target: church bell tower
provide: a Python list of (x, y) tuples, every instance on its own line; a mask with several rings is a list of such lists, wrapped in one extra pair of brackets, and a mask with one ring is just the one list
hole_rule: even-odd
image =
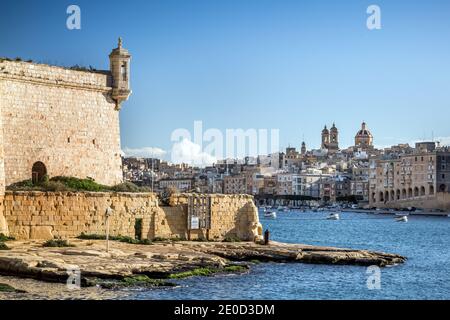
[(130, 64), (131, 56), (128, 51), (122, 47), (122, 38), (119, 38), (118, 47), (112, 50), (111, 54), (109, 55), (110, 61), (110, 70), (112, 77), (112, 97), (116, 103), (116, 110), (120, 110), (122, 102), (126, 101), (131, 94), (130, 85)]
[(322, 131), (322, 141), (321, 148), (324, 149), (328, 149), (328, 148), (330, 141), (330, 136), (329, 129), (328, 131), (326, 124), (324, 128)]

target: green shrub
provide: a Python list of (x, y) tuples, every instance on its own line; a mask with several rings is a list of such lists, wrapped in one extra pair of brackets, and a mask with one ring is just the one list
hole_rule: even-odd
[(155, 242), (162, 242), (169, 241), (169, 239), (160, 237), (156, 237), (152, 240)]
[(54, 177), (49, 180), (53, 182), (58, 182), (62, 184), (71, 191), (88, 191), (97, 192), (108, 191), (109, 189), (108, 187), (97, 183), (91, 179), (81, 179), (72, 177), (57, 176), (59, 177)]
[(9, 185), (6, 189), (12, 191), (22, 191), (37, 190), (36, 186), (33, 183), (31, 179), (30, 180), (26, 180)]
[(210, 276), (217, 272), (217, 270), (210, 268), (199, 268), (188, 271), (173, 274), (169, 275), (169, 279), (181, 279), (189, 277), (198, 276)]
[(90, 279), (90, 286), (99, 286), (105, 289), (120, 289), (128, 287), (173, 287), (177, 285), (175, 283), (167, 282), (161, 279), (155, 279), (151, 278), (146, 275), (134, 275), (126, 277), (119, 281), (115, 280), (95, 279)]
[(241, 242), (241, 240), (236, 236), (230, 236), (226, 237), (223, 241), (224, 242)]
[(10, 250), (10, 249), (4, 242), (0, 242), (0, 250)]
[(67, 240), (57, 239), (52, 239), (54, 240), (49, 240), (44, 243), (43, 246), (44, 247), (74, 247), (74, 245), (69, 244)]
[(0, 292), (16, 292), (19, 290), (17, 290), (11, 286), (7, 284), (0, 283)]
[[(134, 244), (147, 245), (151, 245), (154, 243), (148, 239), (143, 239), (141, 240), (126, 236), (111, 236), (110, 235), (109, 240), (113, 241), (117, 241), (125, 243)], [(90, 234), (85, 234), (83, 233), (77, 237), (78, 239), (85, 240), (106, 240), (106, 235)]]
[(152, 191), (149, 188), (145, 187), (140, 187), (135, 184), (131, 182), (125, 182), (120, 184), (119, 184), (112, 187), (111, 188), (112, 191), (119, 192), (128, 192), (133, 193), (148, 192)]
[(13, 241), (16, 239), (13, 237), (5, 236), (4, 234), (0, 233), (0, 242)]
[(140, 193), (149, 192), (149, 189), (144, 187), (140, 187), (130, 182), (126, 182), (112, 187), (100, 184), (89, 178), (83, 179), (72, 177), (58, 176), (49, 179), (47, 175), (39, 182), (35, 183), (31, 180), (25, 180), (11, 185), (7, 187), (7, 190), (16, 191), (37, 191), (60, 192), (74, 192), (78, 191), (99, 192), (121, 192)]
[(105, 235), (93, 234), (88, 234), (82, 233), (76, 238), (83, 240), (105, 240), (106, 238), (106, 236)]
[(229, 265), (224, 268), (224, 271), (229, 272), (235, 273), (239, 273), (244, 272), (248, 270), (248, 267), (243, 265)]
[(45, 191), (54, 192), (58, 192), (69, 191), (68, 189), (63, 183), (59, 182), (51, 181), (49, 181), (42, 184), (42, 185), (45, 190)]
[(244, 265), (228, 265), (222, 269), (220, 268), (215, 268), (207, 267), (199, 268), (188, 271), (171, 274), (170, 274), (168, 278), (171, 279), (182, 279), (195, 276), (211, 276), (217, 273), (239, 273), (244, 272), (248, 270), (248, 266)]

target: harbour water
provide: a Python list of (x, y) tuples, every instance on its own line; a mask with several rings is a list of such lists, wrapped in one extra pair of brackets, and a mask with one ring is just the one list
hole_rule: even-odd
[(295, 264), (259, 264), (253, 265), (250, 272), (244, 275), (226, 275), (186, 279), (178, 282), (178, 287), (168, 289), (134, 290), (125, 295), (127, 299), (198, 299), (202, 300), (221, 299), (334, 299), (450, 299), (450, 217), (440, 217), (411, 216), (408, 223), (395, 222), (394, 216), (354, 213), (341, 213), (339, 221), (327, 220), (328, 212), (309, 212), (292, 211), (278, 213), (277, 220), (266, 219), (261, 213), (260, 218), (265, 228), (269, 229), (273, 240), (285, 242), (375, 250), (404, 255), (409, 259), (405, 264), (381, 269), (381, 288), (377, 290), (369, 290), (367, 286), (368, 275), (366, 267)]

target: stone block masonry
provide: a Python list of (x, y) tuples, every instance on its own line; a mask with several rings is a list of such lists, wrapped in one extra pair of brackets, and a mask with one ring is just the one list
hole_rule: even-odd
[(30, 179), (37, 181), (42, 180), (44, 176), (67, 176), (81, 178), (91, 178), (102, 184), (115, 185), (123, 181), (121, 157), (119, 118), (119, 112), (122, 102), (126, 101), (131, 94), (130, 81), (130, 53), (122, 47), (122, 39), (109, 55), (110, 70), (101, 71), (67, 68), (0, 58), (0, 195), (7, 185)]
[(108, 72), (98, 72), (78, 71), (52, 66), (4, 60), (0, 62), (0, 142), (2, 149), (0, 153), (0, 187), (32, 178), (32, 166), (38, 161), (44, 163), (48, 176), (72, 176), (82, 178), (90, 177), (103, 184), (112, 185), (122, 182), (119, 122), (119, 113), (116, 109), (116, 104), (109, 94), (111, 78)]
[(106, 208), (113, 208), (113, 214), (110, 219), (110, 235), (135, 237), (137, 233), (142, 234), (141, 238), (151, 240), (157, 238), (204, 239), (208, 236), (210, 240), (221, 241), (227, 238), (237, 238), (248, 241), (253, 241), (261, 235), (262, 228), (259, 222), (257, 211), (251, 196), (237, 196), (211, 195), (211, 229), (207, 232), (203, 230), (193, 230), (189, 232), (187, 226), (187, 205), (188, 194), (174, 195), (170, 202), (170, 207), (159, 206), (157, 197), (152, 193), (140, 194), (120, 193), (14, 192), (6, 191), (3, 203), (4, 217), (10, 235), (18, 239), (51, 239), (55, 237), (67, 238), (78, 237), (81, 233), (90, 234), (106, 234)]

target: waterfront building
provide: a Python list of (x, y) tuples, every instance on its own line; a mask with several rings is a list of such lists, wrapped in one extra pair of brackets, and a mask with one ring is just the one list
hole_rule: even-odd
[(351, 170), (350, 193), (350, 195), (354, 196), (356, 199), (367, 202), (369, 201), (369, 178), (370, 172), (369, 161), (360, 161), (353, 163)]
[[(345, 199), (348, 199), (349, 196), (353, 195), (352, 192), (351, 178), (347, 176), (341, 175), (343, 176), (338, 176), (336, 177), (334, 182), (335, 184), (334, 189), (335, 199), (333, 199), (333, 201), (337, 201)], [(368, 194), (368, 189), (367, 192)]]
[(247, 168), (243, 173), (244, 176), (246, 181), (246, 193), (252, 195), (254, 195), (259, 194), (260, 190), (264, 187), (264, 177), (261, 172), (261, 167), (256, 167), (252, 168)]
[(160, 191), (165, 190), (171, 188), (173, 188), (180, 192), (187, 192), (193, 189), (194, 182), (193, 179), (179, 178), (170, 178), (166, 179), (162, 179), (158, 181), (159, 189)]
[(423, 149), (418, 149), (415, 153), (409, 154), (403, 154), (395, 158), (377, 160), (373, 169), (374, 170), (370, 185), (370, 205), (373, 207), (392, 207), (396, 208), (405, 207), (422, 207), (431, 209), (450, 208), (450, 150), (444, 148), (431, 151), (423, 151)]
[(400, 144), (392, 146), (383, 150), (383, 156), (389, 156), (394, 157), (399, 156), (403, 154), (411, 154), (415, 152), (415, 149), (408, 144), (407, 143), (405, 144)]
[(284, 153), (283, 162), (283, 170), (288, 171), (294, 173), (298, 172), (300, 170), (302, 161), (300, 153), (294, 148), (288, 147), (285, 154)]
[(321, 196), (321, 181), (326, 178), (331, 176), (327, 174), (323, 174), (320, 169), (309, 168), (300, 173), (292, 176), (292, 191), (294, 195), (298, 195), (311, 197), (318, 198)]
[(223, 189), (225, 194), (245, 194), (247, 193), (247, 189), (246, 180), (244, 175), (231, 175), (229, 176), (224, 176), (223, 181), (224, 185)]
[(264, 176), (264, 186), (262, 192), (265, 195), (276, 195), (277, 187), (277, 181), (275, 176)]
[(293, 179), (293, 174), (289, 173), (280, 173), (276, 175), (277, 183), (276, 194), (279, 195), (292, 195), (293, 193), (292, 187), (293, 185), (292, 181)]

